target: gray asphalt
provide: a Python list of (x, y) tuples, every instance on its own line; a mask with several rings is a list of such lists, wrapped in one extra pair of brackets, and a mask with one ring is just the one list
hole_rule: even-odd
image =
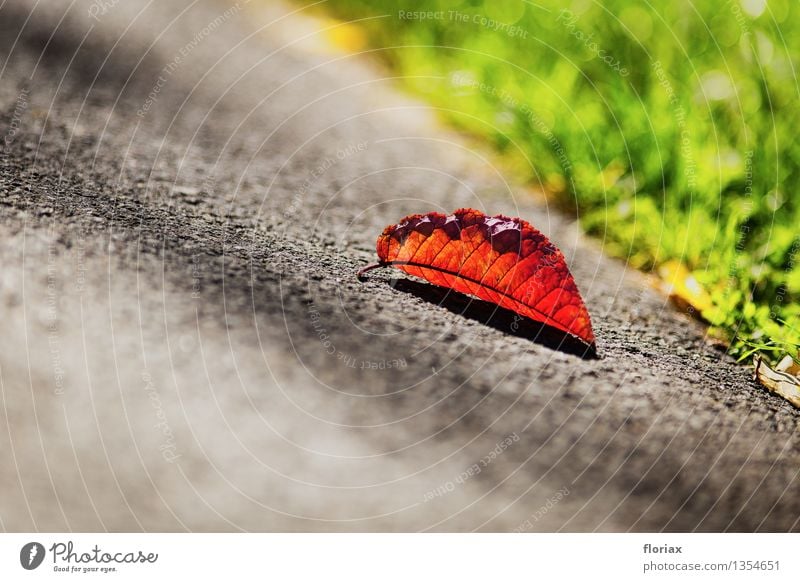
[[(549, 207), (538, 194), (508, 178), (484, 147), (439, 125), (436, 112), (397, 91), (397, 82), (372, 57), (347, 55), (326, 45), (316, 21), (281, 4), (251, 1), (228, 10), (219, 3), (46, 2), (15, 0), (0, 7), (0, 102), (3, 155), (0, 167), (0, 307), (4, 329), (0, 339), (0, 527), (7, 531), (418, 531), (796, 531), (800, 529), (798, 410), (764, 391), (710, 340), (699, 323), (673, 309), (644, 276), (602, 255), (602, 241), (585, 240), (574, 220)], [(531, 335), (511, 333), (508, 315), (440, 293), (397, 272), (374, 271), (367, 282), (356, 281), (356, 270), (375, 260), (374, 242), (383, 227), (412, 212), (451, 211), (461, 206), (524, 217), (562, 248), (593, 317), (600, 359), (581, 359)]]

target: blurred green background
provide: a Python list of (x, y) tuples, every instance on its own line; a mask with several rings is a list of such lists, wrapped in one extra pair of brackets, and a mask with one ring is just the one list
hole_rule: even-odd
[(320, 6), (329, 14), (348, 21), (359, 19), (358, 29), (339, 33), (359, 36), (404, 79), (407, 87), (441, 109), (450, 123), (490, 143), (509, 163), (510, 168), (541, 188), (567, 211), (577, 215), (584, 230), (600, 238), (606, 251), (642, 269), (658, 271), (731, 344), (734, 354), (744, 357), (758, 349), (775, 358), (786, 352), (796, 357), (800, 334), (800, 199), (794, 189), (800, 175), (799, 121), (800, 9), (797, 0), (659, 1), (650, 3), (613, 0), (603, 2), (451, 1), (329, 0)]

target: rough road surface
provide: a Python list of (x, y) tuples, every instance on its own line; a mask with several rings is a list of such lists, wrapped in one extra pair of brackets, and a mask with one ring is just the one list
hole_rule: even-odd
[[(798, 410), (759, 389), (745, 370), (704, 340), (702, 327), (676, 311), (637, 274), (601, 255), (599, 243), (582, 239), (576, 225), (503, 176), (482, 150), (437, 126), (435, 113), (398, 93), (392, 80), (369, 59), (330, 51), (316, 21), (273, 2), (86, 2), (14, 0), (0, 7), (0, 100), (3, 155), (0, 162), (0, 307), (4, 331), (0, 337), (0, 526), (5, 530), (326, 530), (626, 531), (631, 530), (800, 530)], [(374, 259), (374, 240), (384, 227), (411, 212), (450, 211), (461, 206), (525, 217), (561, 246), (593, 315), (601, 359), (586, 360), (509, 332), (509, 322), (447, 298), (396, 273), (377, 271), (363, 284), (353, 274)]]

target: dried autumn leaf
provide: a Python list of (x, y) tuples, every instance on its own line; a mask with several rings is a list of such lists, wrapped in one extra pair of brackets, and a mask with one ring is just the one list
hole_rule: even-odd
[[(770, 391), (784, 398), (796, 407), (800, 408), (800, 377), (787, 372), (774, 369), (764, 362), (762, 357), (757, 354), (754, 358), (755, 378)], [(779, 367), (786, 364), (782, 362)]]
[(800, 365), (795, 361), (793, 357), (787, 354), (776, 364), (775, 369), (777, 371), (800, 377)]
[(574, 336), (593, 348), (595, 341), (588, 312), (562, 254), (544, 235), (524, 220), (500, 215), (491, 217), (473, 209), (461, 209), (449, 216), (436, 212), (408, 216), (395, 225), (388, 226), (376, 240), (379, 263), (362, 269), (358, 277), (370, 269), (385, 266), (393, 266), (411, 275), (422, 278), (433, 284), (448, 288), (483, 299)]

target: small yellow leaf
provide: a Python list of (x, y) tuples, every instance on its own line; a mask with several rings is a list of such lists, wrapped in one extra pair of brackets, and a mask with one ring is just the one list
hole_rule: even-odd
[(711, 296), (681, 262), (672, 260), (659, 267), (659, 275), (663, 282), (662, 288), (678, 306), (699, 315), (703, 311), (712, 307)]
[(355, 25), (344, 23), (340, 23), (327, 30), (327, 36), (329, 41), (338, 48), (347, 52), (359, 52), (366, 46), (367, 40), (361, 28)]

